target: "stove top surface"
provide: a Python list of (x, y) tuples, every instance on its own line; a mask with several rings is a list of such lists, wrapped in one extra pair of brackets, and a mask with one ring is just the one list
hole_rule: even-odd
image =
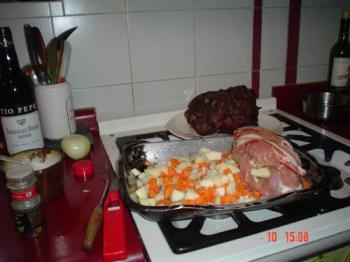
[[(341, 177), (332, 186), (329, 190), (325, 190), (316, 195), (314, 195), (308, 199), (277, 207), (255, 211), (230, 213), (227, 217), (213, 218), (198, 217), (191, 220), (173, 221), (164, 221), (157, 223), (173, 253), (179, 254), (201, 249), (229, 241), (242, 238), (265, 231), (274, 232), (273, 229), (285, 225), (320, 215), (346, 207), (350, 207), (350, 149), (349, 145), (344, 144), (300, 124), (280, 114), (272, 114), (283, 123), (283, 135), (297, 148), (315, 157), (320, 164), (324, 166), (326, 172), (335, 177)], [(182, 140), (170, 134), (168, 131), (161, 131), (138, 135), (134, 135), (116, 138), (116, 142), (120, 151), (126, 145), (130, 143), (134, 143), (141, 140), (153, 142), (167, 140)], [(309, 240), (309, 232), (306, 230), (296, 232), (286, 237), (293, 238), (294, 241), (305, 242)], [(273, 235), (272, 233), (269, 240), (273, 241)]]

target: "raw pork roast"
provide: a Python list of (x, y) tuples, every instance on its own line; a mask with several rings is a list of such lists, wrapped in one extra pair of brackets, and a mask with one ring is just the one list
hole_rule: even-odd
[(301, 178), (306, 172), (301, 166), (301, 161), (299, 156), (294, 150), (289, 142), (284, 138), (265, 129), (257, 127), (244, 127), (234, 131), (234, 140), (233, 151), (236, 152), (241, 172), (242, 180), (249, 189), (261, 192), (263, 197), (270, 198), (286, 193), (298, 190), (303, 189)]
[(185, 112), (185, 116), (189, 124), (201, 135), (208, 135), (217, 132), (232, 134), (234, 130), (240, 127), (250, 125), (252, 126), (257, 125), (258, 119), (258, 109), (256, 105), (256, 98), (252, 91), (245, 86), (241, 85), (241, 86), (230, 87), (225, 90), (211, 91), (198, 95), (189, 103), (188, 108)]

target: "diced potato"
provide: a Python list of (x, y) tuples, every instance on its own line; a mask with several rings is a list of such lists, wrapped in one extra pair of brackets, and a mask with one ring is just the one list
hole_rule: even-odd
[(235, 182), (233, 182), (231, 181), (227, 186), (226, 191), (227, 189), (227, 194), (231, 195), (235, 193), (236, 191), (236, 187)]
[(194, 161), (195, 164), (199, 164), (207, 161), (206, 160), (204, 157), (200, 156), (199, 156), (195, 158)]
[(207, 152), (205, 155), (206, 157), (209, 161), (220, 160), (222, 157), (222, 152), (213, 151), (209, 151), (211, 152)]
[(228, 183), (229, 183), (230, 180), (228, 176), (226, 175), (220, 175), (223, 186), (224, 185)]
[(184, 197), (184, 199), (191, 200), (197, 199), (199, 196), (197, 193), (191, 190), (190, 190), (188, 191), (187, 191)]
[(211, 151), (210, 149), (203, 147), (199, 149), (198, 152), (200, 154), (205, 154)]
[(177, 158), (180, 162), (184, 162), (188, 161), (188, 157), (177, 157)]
[(142, 173), (138, 175), (138, 179), (143, 179), (145, 177), (145, 173), (143, 171)]
[(197, 180), (200, 178), (200, 173), (196, 172), (194, 173), (193, 171), (189, 176), (190, 179)]
[(155, 199), (151, 198), (142, 198), (144, 199), (140, 199), (140, 204), (146, 206), (155, 206), (156, 202)]
[(152, 174), (148, 173), (145, 173), (145, 174), (141, 180), (142, 180), (143, 184), (147, 184), (148, 181), (152, 178)]
[(223, 187), (218, 187), (217, 186), (216, 191), (220, 196), (224, 196), (225, 194), (225, 188)]
[(234, 165), (227, 165), (227, 168), (229, 168), (233, 174), (240, 173), (240, 168), (239, 170), (238, 166)]
[(213, 176), (213, 181), (215, 186), (218, 187), (223, 185), (223, 183), (220, 175), (217, 175)]
[(271, 173), (268, 167), (262, 167), (258, 168), (255, 168), (251, 169), (251, 175), (255, 176), (256, 177), (267, 178), (271, 176)]
[(150, 168), (147, 168), (145, 171), (145, 173), (151, 175), (153, 177), (158, 177), (162, 171), (162, 168), (160, 167), (154, 167)]
[(136, 177), (140, 175), (141, 173), (138, 169), (134, 168), (129, 172), (133, 175), (136, 176)]
[[(223, 163), (221, 163), (216, 166), (216, 170), (217, 169), (219, 173), (224, 173), (226, 169), (229, 169), (233, 174), (241, 172), (240, 171), (240, 169), (235, 165), (230, 164), (232, 163), (225, 162)], [(233, 160), (232, 162), (234, 163)]]
[(234, 182), (235, 181), (233, 175), (231, 174), (226, 175), (227, 179), (228, 177), (229, 182), (233, 182), (232, 181)]
[(174, 202), (182, 200), (184, 198), (185, 194), (184, 192), (177, 190), (173, 190), (170, 197), (171, 201)]
[(158, 201), (164, 199), (164, 194), (162, 193), (158, 193), (153, 199), (157, 202)]
[(137, 179), (136, 181), (136, 185), (138, 188), (143, 186), (143, 182), (141, 180)]
[(222, 186), (228, 183), (229, 182), (229, 178), (225, 175), (216, 175), (214, 176), (213, 177), (214, 185), (218, 187)]
[(203, 179), (199, 182), (200, 186), (205, 187), (210, 187), (214, 186), (214, 183), (212, 179), (208, 178), (205, 178)]
[(137, 195), (139, 199), (143, 199), (147, 198), (148, 194), (148, 190), (146, 186), (143, 186), (141, 187), (137, 190), (136, 190), (135, 194)]
[(187, 162), (183, 162), (179, 164), (176, 168), (176, 170), (179, 174), (180, 173), (186, 168), (192, 165), (191, 164), (189, 161), (185, 161)]

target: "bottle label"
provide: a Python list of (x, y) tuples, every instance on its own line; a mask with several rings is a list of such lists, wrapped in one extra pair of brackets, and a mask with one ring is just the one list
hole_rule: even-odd
[(21, 211), (17, 210), (13, 210), (13, 213), (15, 220), (17, 232), (27, 237), (34, 237), (41, 234), (43, 230), (45, 223), (42, 207), (43, 206), (39, 205), (29, 210)]
[[(0, 111), (2, 116), (1, 119), (1, 123), (2, 125), (7, 147), (9, 154), (14, 154), (18, 152), (37, 148), (41, 148), (44, 146), (42, 134), (40, 125), (38, 112), (35, 110), (27, 114), (23, 114), (27, 107), (20, 107), (20, 109), (1, 109)], [(4, 116), (5, 114), (10, 116)]]
[(31, 103), (33, 104), (17, 106), (12, 108), (0, 108), (0, 115), (3, 116), (16, 116), (24, 114), (29, 114), (27, 113), (33, 112), (37, 110), (37, 107), (35, 103)]
[(331, 85), (337, 87), (344, 87), (348, 85), (350, 70), (350, 58), (343, 58), (335, 57), (333, 61), (333, 68), (331, 81)]
[(11, 192), (11, 196), (13, 200), (20, 201), (26, 200), (31, 198), (35, 196), (36, 195), (36, 191), (35, 186), (32, 187), (24, 191), (19, 192), (13, 191)]

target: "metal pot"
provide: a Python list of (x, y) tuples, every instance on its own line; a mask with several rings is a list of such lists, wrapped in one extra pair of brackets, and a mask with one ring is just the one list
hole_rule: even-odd
[(350, 115), (350, 97), (349, 95), (333, 93), (329, 92), (314, 92), (308, 93), (303, 95), (302, 100), (302, 106), (304, 115), (313, 119), (325, 121), (331, 121), (343, 119)]

